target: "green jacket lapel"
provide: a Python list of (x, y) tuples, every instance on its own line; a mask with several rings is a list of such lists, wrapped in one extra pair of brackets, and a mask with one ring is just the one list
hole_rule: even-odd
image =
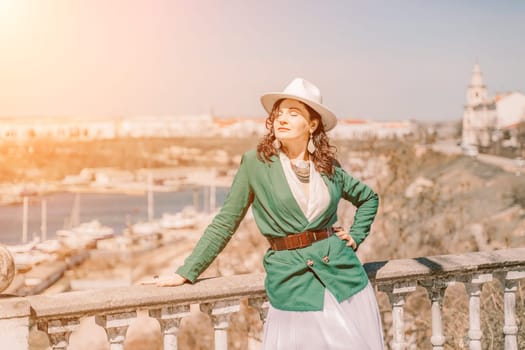
[(330, 201), (327, 208), (310, 223), (301, 209), (290, 188), (280, 160), (278, 156), (273, 156), (271, 165), (268, 169), (270, 172), (270, 180), (267, 186), (273, 187), (284, 205), (282, 206), (287, 214), (296, 219), (301, 225), (303, 230), (326, 228), (318, 226), (326, 222), (327, 217), (331, 217), (333, 215), (327, 213), (335, 212), (340, 198), (340, 195), (336, 185), (329, 177), (322, 173), (321, 176), (328, 189), (330, 197)]

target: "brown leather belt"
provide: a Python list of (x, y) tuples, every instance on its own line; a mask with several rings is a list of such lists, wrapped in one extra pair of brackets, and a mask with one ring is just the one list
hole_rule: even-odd
[(313, 243), (320, 240), (327, 238), (340, 228), (328, 228), (320, 230), (312, 231), (305, 231), (300, 233), (289, 235), (285, 237), (273, 238), (268, 238), (270, 245), (272, 250), (287, 250), (303, 248), (309, 246)]

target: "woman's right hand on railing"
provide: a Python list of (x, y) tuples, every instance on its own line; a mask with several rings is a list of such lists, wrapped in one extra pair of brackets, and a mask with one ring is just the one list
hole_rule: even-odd
[(175, 273), (176, 274), (174, 274), (170, 276), (155, 276), (151, 279), (140, 282), (144, 285), (149, 285), (153, 284), (154, 285), (163, 287), (172, 286), (178, 286), (183, 284), (188, 281), (186, 278)]

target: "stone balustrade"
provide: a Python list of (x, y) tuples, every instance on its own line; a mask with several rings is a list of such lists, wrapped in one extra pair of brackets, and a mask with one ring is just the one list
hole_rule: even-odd
[[(78, 329), (81, 317), (94, 316), (96, 323), (106, 331), (111, 350), (122, 349), (128, 328), (137, 316), (137, 312), (145, 312), (159, 322), (165, 350), (177, 349), (177, 338), (181, 320), (190, 314), (190, 305), (199, 305), (201, 311), (209, 315), (215, 331), (215, 349), (227, 349), (227, 331), (231, 315), (239, 310), (241, 299), (248, 298), (248, 304), (258, 311), (264, 323), (269, 305), (264, 290), (264, 273), (225, 277), (204, 279), (193, 285), (185, 285), (174, 288), (161, 288), (153, 286), (138, 286), (99, 290), (0, 299), (0, 337), (2, 345), (14, 350), (28, 349), (28, 338), (30, 326), (34, 324), (48, 336), (52, 349), (66, 349), (72, 332)], [(446, 335), (443, 331), (442, 312), (444, 293), (448, 286), (455, 283), (461, 283), (465, 285), (469, 300), (469, 327), (467, 336), (470, 349), (481, 349), (484, 340), (480, 325), (480, 294), (483, 284), (494, 279), (501, 281), (504, 298), (504, 321), (505, 349), (517, 350), (516, 292), (518, 280), (525, 279), (525, 247), (495, 251), (394, 260), (364, 264), (370, 279), (378, 291), (386, 293), (392, 306), (392, 349), (407, 349), (411, 347), (405, 338), (404, 323), (404, 306), (407, 296), (414, 292), (417, 286), (422, 286), (428, 291), (432, 317), (432, 333), (431, 342), (433, 349), (443, 349)]]

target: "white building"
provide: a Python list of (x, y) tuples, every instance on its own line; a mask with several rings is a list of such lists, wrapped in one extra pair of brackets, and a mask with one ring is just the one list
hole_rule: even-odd
[(228, 137), (247, 137), (254, 136), (258, 137), (266, 134), (267, 130), (265, 124), (265, 118), (216, 118), (214, 121), (217, 126), (217, 136)]
[(166, 137), (189, 136), (208, 136), (215, 135), (217, 127), (211, 115), (195, 115), (190, 116), (152, 116), (100, 118), (81, 119), (64, 117), (60, 118), (6, 118), (0, 119), (0, 141), (21, 141), (33, 138), (44, 138), (77, 140), (114, 139), (120, 137)]
[(525, 95), (519, 92), (513, 92), (501, 96), (497, 96), (496, 99), (497, 117), (498, 115), (497, 124), (497, 129), (507, 129), (511, 128), (517, 124), (525, 121)]
[(468, 85), (466, 97), (467, 102), (464, 108), (463, 117), (462, 145), (469, 145), (487, 147), (491, 142), (500, 140), (504, 131), (509, 130), (511, 137), (515, 137), (512, 131), (520, 123), (525, 122), (525, 95), (519, 92), (515, 92), (503, 94), (499, 94), (495, 96), (488, 96), (486, 85), (484, 84), (482, 74), (479, 65), (475, 64), (473, 70), (470, 84)]
[(172, 137), (195, 136), (201, 136), (205, 137), (214, 135), (216, 127), (212, 116), (207, 113), (202, 115), (161, 116), (145, 116), (122, 119), (118, 128), (118, 137)]
[(387, 122), (371, 121), (351, 119), (341, 119), (338, 120), (336, 128), (335, 128), (329, 132), (329, 136), (338, 139), (366, 139), (370, 137), (376, 137), (381, 139), (386, 138), (401, 138), (415, 134), (417, 127), (416, 123), (407, 120), (405, 121), (393, 121)]
[(82, 140), (95, 139), (104, 139), (115, 138), (118, 126), (118, 120), (108, 120), (98, 119), (92, 120), (69, 118), (5, 118), (0, 120), (0, 139), (5, 141), (14, 140), (24, 140), (32, 138), (76, 139)]

